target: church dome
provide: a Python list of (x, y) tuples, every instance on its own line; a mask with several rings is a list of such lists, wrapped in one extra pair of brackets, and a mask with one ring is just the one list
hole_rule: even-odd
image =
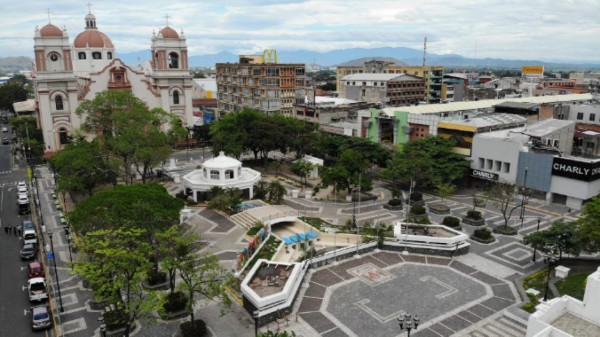
[(178, 34), (175, 30), (170, 27), (167, 26), (160, 30), (159, 34), (159, 38), (160, 37), (168, 39), (179, 39), (179, 35)]
[(222, 150), (217, 157), (208, 160), (203, 163), (202, 167), (209, 169), (217, 169), (234, 168), (241, 167), (241, 162), (231, 157), (226, 156)]
[(93, 48), (114, 48), (111, 39), (103, 33), (97, 30), (93, 29), (87, 29), (81, 33), (75, 38), (74, 43), (74, 48), (84, 48), (88, 47)]
[(57, 26), (50, 24), (46, 25), (40, 29), (40, 35), (43, 37), (62, 37), (63, 35), (63, 31), (59, 28)]

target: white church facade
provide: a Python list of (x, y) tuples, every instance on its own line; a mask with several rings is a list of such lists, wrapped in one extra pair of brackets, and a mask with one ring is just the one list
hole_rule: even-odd
[(152, 35), (151, 44), (152, 59), (144, 65), (131, 66), (127, 65), (115, 56), (115, 47), (109, 37), (98, 29), (95, 16), (90, 12), (85, 17), (85, 30), (76, 36), (71, 44), (66, 28), (61, 29), (50, 23), (41, 28), (36, 28), (34, 38), (35, 68), (34, 77), (35, 98), (39, 127), (42, 131), (47, 155), (59, 150), (66, 144), (73, 131), (80, 128), (85, 116), (78, 117), (75, 112), (82, 101), (94, 99), (95, 95), (106, 90), (129, 91), (144, 102), (149, 109), (160, 108), (179, 117), (184, 126), (193, 124), (192, 100), (193, 81), (188, 66), (188, 53), (184, 31), (178, 33), (168, 25)]

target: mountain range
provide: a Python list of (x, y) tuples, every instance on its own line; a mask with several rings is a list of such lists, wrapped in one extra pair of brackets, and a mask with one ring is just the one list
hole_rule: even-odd
[[(293, 51), (285, 50), (278, 51), (278, 63), (301, 63), (309, 65), (318, 65), (326, 67), (332, 67), (348, 61), (363, 58), (367, 60), (373, 57), (393, 58), (409, 65), (423, 65), (423, 56), (421, 50), (402, 47), (383, 47), (379, 48), (355, 48), (334, 50), (327, 52), (321, 52), (306, 50), (297, 50)], [(510, 60), (495, 58), (474, 59), (455, 54), (441, 54), (427, 53), (426, 65), (441, 65), (447, 67), (482, 68), (503, 68), (518, 69), (524, 65), (543, 65), (548, 70), (600, 70), (600, 62), (571, 63), (567, 62), (548, 62), (536, 60)], [(238, 55), (225, 51), (217, 53), (189, 56), (189, 67), (214, 67), (216, 63), (238, 62)], [(117, 53), (117, 57), (121, 58), (126, 64), (133, 65), (146, 62), (151, 56), (150, 50), (142, 50), (137, 52), (123, 53)], [(21, 57), (12, 57), (10, 58), (0, 58), (0, 69), (15, 69), (30, 68), (32, 59)]]

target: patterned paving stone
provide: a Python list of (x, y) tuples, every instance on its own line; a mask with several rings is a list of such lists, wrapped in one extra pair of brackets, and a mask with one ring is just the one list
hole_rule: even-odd
[(478, 271), (477, 270), (458, 261), (454, 260), (453, 260), (450, 265), (450, 267), (451, 267), (462, 272), (463, 273), (469, 275), (474, 273)]
[(340, 329), (338, 328), (335, 329), (330, 331), (329, 331), (321, 335), (324, 337), (347, 337), (348, 335)]
[(514, 303), (514, 301), (511, 301), (497, 297), (493, 297), (481, 303), (483, 305), (489, 308), (494, 310), (499, 311), (508, 307)]
[(456, 332), (464, 329), (470, 326), (471, 324), (470, 322), (464, 319), (463, 319), (456, 315), (449, 317), (440, 322), (442, 324), (452, 330)]
[(406, 262), (425, 263), (426, 263), (426, 259), (425, 256), (417, 255), (405, 255), (407, 256), (403, 256), (403, 258)]
[(470, 312), (465, 310), (457, 314), (460, 317), (472, 323), (474, 323), (479, 322), (482, 318)]
[(478, 271), (475, 273), (469, 275), (481, 281), (486, 284), (492, 285), (497, 284), (505, 284), (504, 282), (487, 274)]
[(304, 297), (298, 311), (300, 313), (312, 312), (317, 311), (320, 309), (321, 304), (323, 300), (322, 298), (318, 298)]
[(323, 298), (326, 290), (326, 288), (320, 285), (313, 282), (310, 282), (310, 286), (305, 293), (305, 296)]
[(443, 325), (439, 323), (436, 323), (428, 328), (438, 333), (439, 335), (444, 336), (448, 336), (452, 335), (454, 331)]
[(218, 260), (235, 260), (239, 255), (239, 253), (235, 252), (222, 252), (215, 255), (220, 259)]
[(484, 318), (494, 314), (494, 311), (480, 304), (478, 304), (468, 309), (467, 310), (472, 313), (480, 317)]
[(508, 284), (502, 284), (500, 285), (494, 285), (491, 287), (494, 294), (497, 297), (503, 298), (509, 300), (513, 300), (514, 296)]
[(428, 256), (427, 259), (427, 263), (430, 264), (445, 265), (449, 265), (452, 261), (451, 259), (447, 258), (436, 257)]
[(324, 286), (330, 286), (338, 283), (344, 280), (329, 270), (328, 269), (324, 269), (317, 272), (312, 276), (311, 281), (311, 282), (315, 282)]
[(319, 312), (314, 312), (310, 313), (303, 313), (299, 315), (318, 332), (321, 333), (332, 329), (336, 327), (329, 319)]
[(362, 259), (364, 263), (372, 263), (377, 266), (381, 268), (383, 268), (389, 266), (385, 263), (379, 260), (374, 258), (371, 256), (367, 256), (363, 259)]
[(373, 254), (374, 257), (388, 265), (393, 265), (404, 261), (400, 255), (396, 253), (384, 252), (381, 252)]
[(439, 334), (429, 328), (421, 330), (420, 330), (415, 331), (417, 332), (411, 332), (411, 336), (416, 337), (447, 337)]

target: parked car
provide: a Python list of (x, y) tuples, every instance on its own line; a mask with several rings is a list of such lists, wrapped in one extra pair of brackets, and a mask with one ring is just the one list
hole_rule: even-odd
[(43, 266), (40, 262), (36, 261), (35, 261), (28, 263), (28, 278), (45, 277), (45, 272)]
[(25, 230), (24, 229), (22, 239), (23, 237), (23, 243), (26, 244), (30, 243), (33, 244), (37, 244), (37, 235), (36, 231), (32, 229), (33, 230)]
[(18, 195), (17, 204), (28, 204), (29, 202), (28, 196), (25, 194), (20, 194)]
[(8, 137), (3, 137), (2, 140), (2, 144), (10, 144), (10, 141)]
[(45, 304), (40, 306), (36, 306), (31, 308), (32, 316), (32, 330), (41, 330), (49, 328), (52, 326), (52, 322), (48, 308)]
[(24, 244), (20, 252), (21, 261), (22, 260), (29, 260), (34, 259), (38, 256), (38, 251), (37, 244), (31, 243), (27, 243), (25, 244)]
[(33, 278), (28, 280), (28, 290), (29, 298), (30, 302), (39, 301), (43, 301), (48, 299), (47, 289), (45, 281), (45, 278), (37, 277), (39, 278)]
[(8, 132), (8, 128), (7, 127), (3, 127), (2, 130), (3, 134), (4, 133)]
[(29, 220), (24, 220), (23, 223), (23, 231), (31, 230), (35, 230), (33, 222)]
[(20, 190), (20, 188), (25, 188), (26, 190), (27, 186), (25, 181), (21, 181), (19, 182), (18, 182), (17, 186)]

